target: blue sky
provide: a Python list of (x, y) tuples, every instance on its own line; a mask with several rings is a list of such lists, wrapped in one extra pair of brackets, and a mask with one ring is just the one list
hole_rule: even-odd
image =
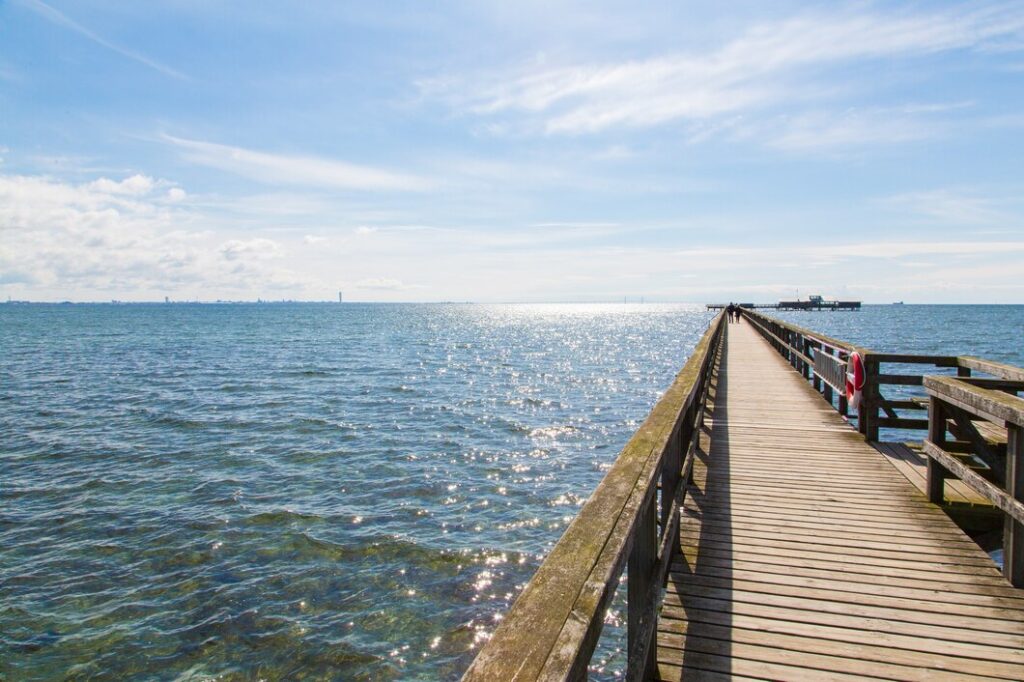
[(281, 299), (332, 299), (340, 288), (350, 300), (600, 301), (645, 298), (652, 301), (764, 300), (814, 293), (879, 302), (1024, 302), (1024, 3), (728, 3), (601, 3), (597, 2), (269, 3), (194, 1), (6, 0), (0, 8), (0, 295), (38, 300)]

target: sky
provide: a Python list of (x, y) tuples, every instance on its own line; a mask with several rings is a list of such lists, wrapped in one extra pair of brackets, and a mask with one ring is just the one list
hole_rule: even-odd
[(34, 300), (323, 300), (400, 301), (764, 301), (814, 294), (873, 302), (1024, 303), (1024, 2), (554, 2), (235, 2), (212, 0), (45, 0), (0, 0), (0, 296)]

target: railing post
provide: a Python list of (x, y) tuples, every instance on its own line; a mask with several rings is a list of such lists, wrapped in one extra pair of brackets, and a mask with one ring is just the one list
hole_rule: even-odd
[[(830, 384), (826, 383), (824, 387), (823, 393), (824, 397), (831, 407), (833, 404), (833, 388)], [(834, 350), (831, 350), (827, 353), (832, 356), (836, 356)]]
[[(808, 357), (812, 357), (810, 349), (810, 341), (805, 337), (801, 336), (801, 352)], [(805, 380), (811, 378), (812, 369), (806, 361), (802, 360), (801, 362), (802, 366), (802, 374)]]
[[(669, 528), (673, 521), (670, 515), (678, 489), (681, 484), (682, 466), (689, 439), (686, 435), (690, 430), (688, 425), (692, 424), (694, 406), (692, 405), (684, 413), (671, 439), (662, 461), (661, 478), (660, 511), (660, 525), (662, 529)], [(671, 549), (676, 550), (679, 543), (678, 533)], [(694, 403), (700, 404), (699, 400)]]
[(863, 359), (865, 375), (865, 382), (862, 391), (862, 399), (858, 409), (858, 429), (868, 441), (879, 441), (878, 411), (880, 404), (880, 390), (878, 382), (879, 364), (870, 354), (865, 353)]
[[(627, 670), (627, 680), (647, 680), (656, 668), (656, 628), (649, 628), (649, 641), (641, 643), (638, 639), (642, 630), (643, 618), (649, 610), (648, 598), (651, 592), (653, 573), (657, 559), (657, 548), (658, 540), (656, 507), (653, 494), (639, 516), (634, 532), (634, 540), (628, 563), (627, 590), (627, 631), (628, 641), (627, 658), (632, 662), (638, 661), (638, 669)], [(646, 655), (641, 659), (634, 659), (633, 655), (642, 645), (647, 647)]]
[[(929, 401), (929, 421), (928, 440), (938, 447), (944, 448), (946, 437), (946, 416), (944, 406), (941, 400), (932, 396)], [(929, 501), (936, 504), (942, 504), (944, 500), (944, 482), (949, 474), (948, 470), (931, 457), (927, 458), (927, 480), (926, 487)]]
[[(1003, 574), (1014, 587), (1024, 588), (1024, 525), (1006, 513), (1004, 522), (1003, 563)], [(1024, 428), (1015, 424), (1007, 424), (1006, 490), (1009, 496), (1024, 503)]]
[[(813, 387), (816, 391), (821, 392), (821, 385), (822, 383), (817, 373), (814, 373), (812, 367)], [(814, 350), (808, 353), (809, 357), (816, 359), (818, 353), (821, 349), (813, 345), (813, 342), (808, 341), (808, 346)]]

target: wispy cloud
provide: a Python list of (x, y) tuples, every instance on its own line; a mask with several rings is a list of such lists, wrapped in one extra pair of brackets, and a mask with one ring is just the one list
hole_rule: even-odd
[(815, 78), (821, 68), (857, 60), (926, 55), (950, 50), (975, 48), (1024, 30), (1024, 12), (1011, 4), (978, 10), (963, 9), (919, 14), (842, 11), (830, 14), (818, 13), (755, 26), (737, 38), (706, 54), (670, 54), (639, 60), (553, 67), (540, 66), (513, 73), (494, 73), (474, 78), (447, 77), (419, 83), (425, 95), (442, 98), (461, 111), (481, 117), (517, 111), (532, 119), (545, 133), (584, 134), (619, 127), (650, 127), (674, 121), (703, 121), (803, 98), (812, 98), (823, 83)]
[(866, 144), (879, 143), (902, 143), (927, 139), (938, 133), (940, 125), (933, 120), (886, 108), (871, 108), (863, 110), (854, 109), (838, 112), (819, 111), (778, 118), (769, 125), (762, 138), (768, 146), (787, 151), (838, 150)]
[(1011, 198), (1004, 196), (984, 195), (969, 189), (955, 187), (902, 193), (882, 200), (883, 205), (926, 218), (930, 221), (941, 225), (978, 228), (989, 228), (989, 232), (1013, 231), (1024, 229), (1018, 213), (1012, 210), (1014, 203), (1020, 208), (1021, 202), (1015, 195)]
[(179, 71), (150, 58), (140, 53), (107, 40), (90, 29), (75, 21), (62, 12), (40, 0), (15, 0), (20, 4), (36, 13), (47, 20), (77, 33), (99, 45), (172, 78), (183, 80), (188, 80), (188, 76)]
[(314, 157), (277, 154), (209, 142), (188, 139), (165, 135), (161, 138), (177, 147), (183, 152), (186, 159), (194, 163), (222, 170), (265, 183), (274, 184), (302, 185), (354, 190), (424, 191), (433, 185), (425, 178), (337, 160)]

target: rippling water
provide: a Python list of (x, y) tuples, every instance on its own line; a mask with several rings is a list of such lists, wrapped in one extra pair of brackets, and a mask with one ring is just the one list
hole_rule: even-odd
[[(469, 663), (475, 646), (490, 630), (682, 364), (711, 317), (694, 306), (296, 305), (158, 305), (0, 306), (0, 427), (3, 505), (0, 509), (0, 668), (10, 679), (117, 678), (455, 679)], [(609, 674), (618, 667), (616, 645), (604, 652)]]
[[(666, 305), (295, 305), (158, 305), (0, 306), (0, 679), (456, 679), (683, 362), (711, 317), (698, 307)], [(859, 314), (795, 313), (794, 322), (882, 350), (972, 353), (1020, 365), (1024, 307), (869, 307)], [(613, 677), (622, 668), (620, 602), (615, 603), (596, 663), (598, 677)]]

